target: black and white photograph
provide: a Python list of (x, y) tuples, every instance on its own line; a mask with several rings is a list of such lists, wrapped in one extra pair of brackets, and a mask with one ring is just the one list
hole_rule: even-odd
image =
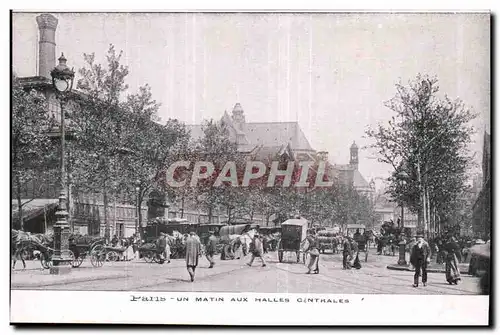
[[(292, 310), (309, 311), (339, 309), (351, 315), (346, 319), (310, 320), (321, 325), (366, 324), (373, 322), (427, 325), (489, 324), (491, 217), (491, 13), (485, 12), (111, 12), (11, 11), (10, 146), (10, 265), (11, 323), (43, 322), (206, 324), (222, 322), (225, 311), (240, 310), (245, 314), (222, 323), (233, 325), (259, 323), (284, 325), (305, 322), (305, 316), (273, 317), (269, 311)], [(148, 319), (148, 308), (175, 311), (166, 319)], [(51, 302), (58, 306), (58, 316), (48, 311)], [(198, 320), (193, 308), (199, 309), (208, 318)], [(101, 319), (92, 319), (98, 310), (106, 310)], [(393, 312), (406, 315), (396, 320)]]

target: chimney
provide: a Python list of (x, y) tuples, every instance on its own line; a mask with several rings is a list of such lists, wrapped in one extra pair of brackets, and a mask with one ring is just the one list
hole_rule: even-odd
[(39, 60), (38, 75), (43, 77), (50, 78), (50, 74), (51, 70), (55, 67), (56, 63), (56, 58), (55, 49), (56, 45), (55, 40), (55, 33), (58, 21), (54, 16), (50, 14), (45, 13), (35, 17), (39, 28)]

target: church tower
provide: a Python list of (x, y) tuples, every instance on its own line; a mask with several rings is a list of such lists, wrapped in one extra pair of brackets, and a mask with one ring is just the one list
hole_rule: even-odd
[(245, 120), (244, 111), (240, 103), (236, 103), (233, 109), (232, 114), (232, 119), (235, 125), (238, 130), (243, 131), (243, 127), (245, 123)]
[(350, 148), (350, 160), (349, 164), (354, 166), (356, 171), (358, 168), (358, 162), (359, 164), (358, 155), (358, 147), (354, 141)]

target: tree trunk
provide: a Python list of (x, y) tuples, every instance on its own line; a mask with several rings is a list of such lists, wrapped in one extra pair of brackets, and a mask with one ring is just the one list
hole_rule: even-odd
[(105, 239), (107, 243), (110, 241), (110, 233), (108, 215), (108, 196), (106, 187), (106, 183), (104, 180), (103, 191), (103, 205), (104, 213), (105, 233)]
[(20, 230), (24, 231), (24, 218), (22, 205), (21, 192), (21, 185), (20, 178), (18, 174), (16, 174), (16, 185), (17, 193), (18, 213), (18, 225)]
[(137, 213), (138, 219), (138, 226), (139, 234), (142, 241), (144, 239), (142, 225), (142, 210), (143, 195), (139, 192), (137, 204), (137, 208), (138, 214)]

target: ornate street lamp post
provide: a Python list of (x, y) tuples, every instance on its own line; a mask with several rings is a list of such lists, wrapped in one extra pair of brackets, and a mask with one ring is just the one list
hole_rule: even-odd
[(66, 185), (65, 150), (65, 115), (64, 106), (73, 85), (74, 75), (74, 71), (66, 65), (66, 59), (62, 53), (59, 59), (59, 64), (51, 71), (52, 83), (55, 89), (57, 97), (60, 103), (60, 112), (61, 116), (60, 121), (61, 143), (61, 192), (60, 192), (58, 209), (56, 213), (57, 220), (54, 226), (54, 254), (52, 258), (53, 266), (50, 270), (50, 274), (57, 274), (68, 273), (71, 269), (70, 265), (71, 259), (69, 249), (69, 232), (67, 204)]

